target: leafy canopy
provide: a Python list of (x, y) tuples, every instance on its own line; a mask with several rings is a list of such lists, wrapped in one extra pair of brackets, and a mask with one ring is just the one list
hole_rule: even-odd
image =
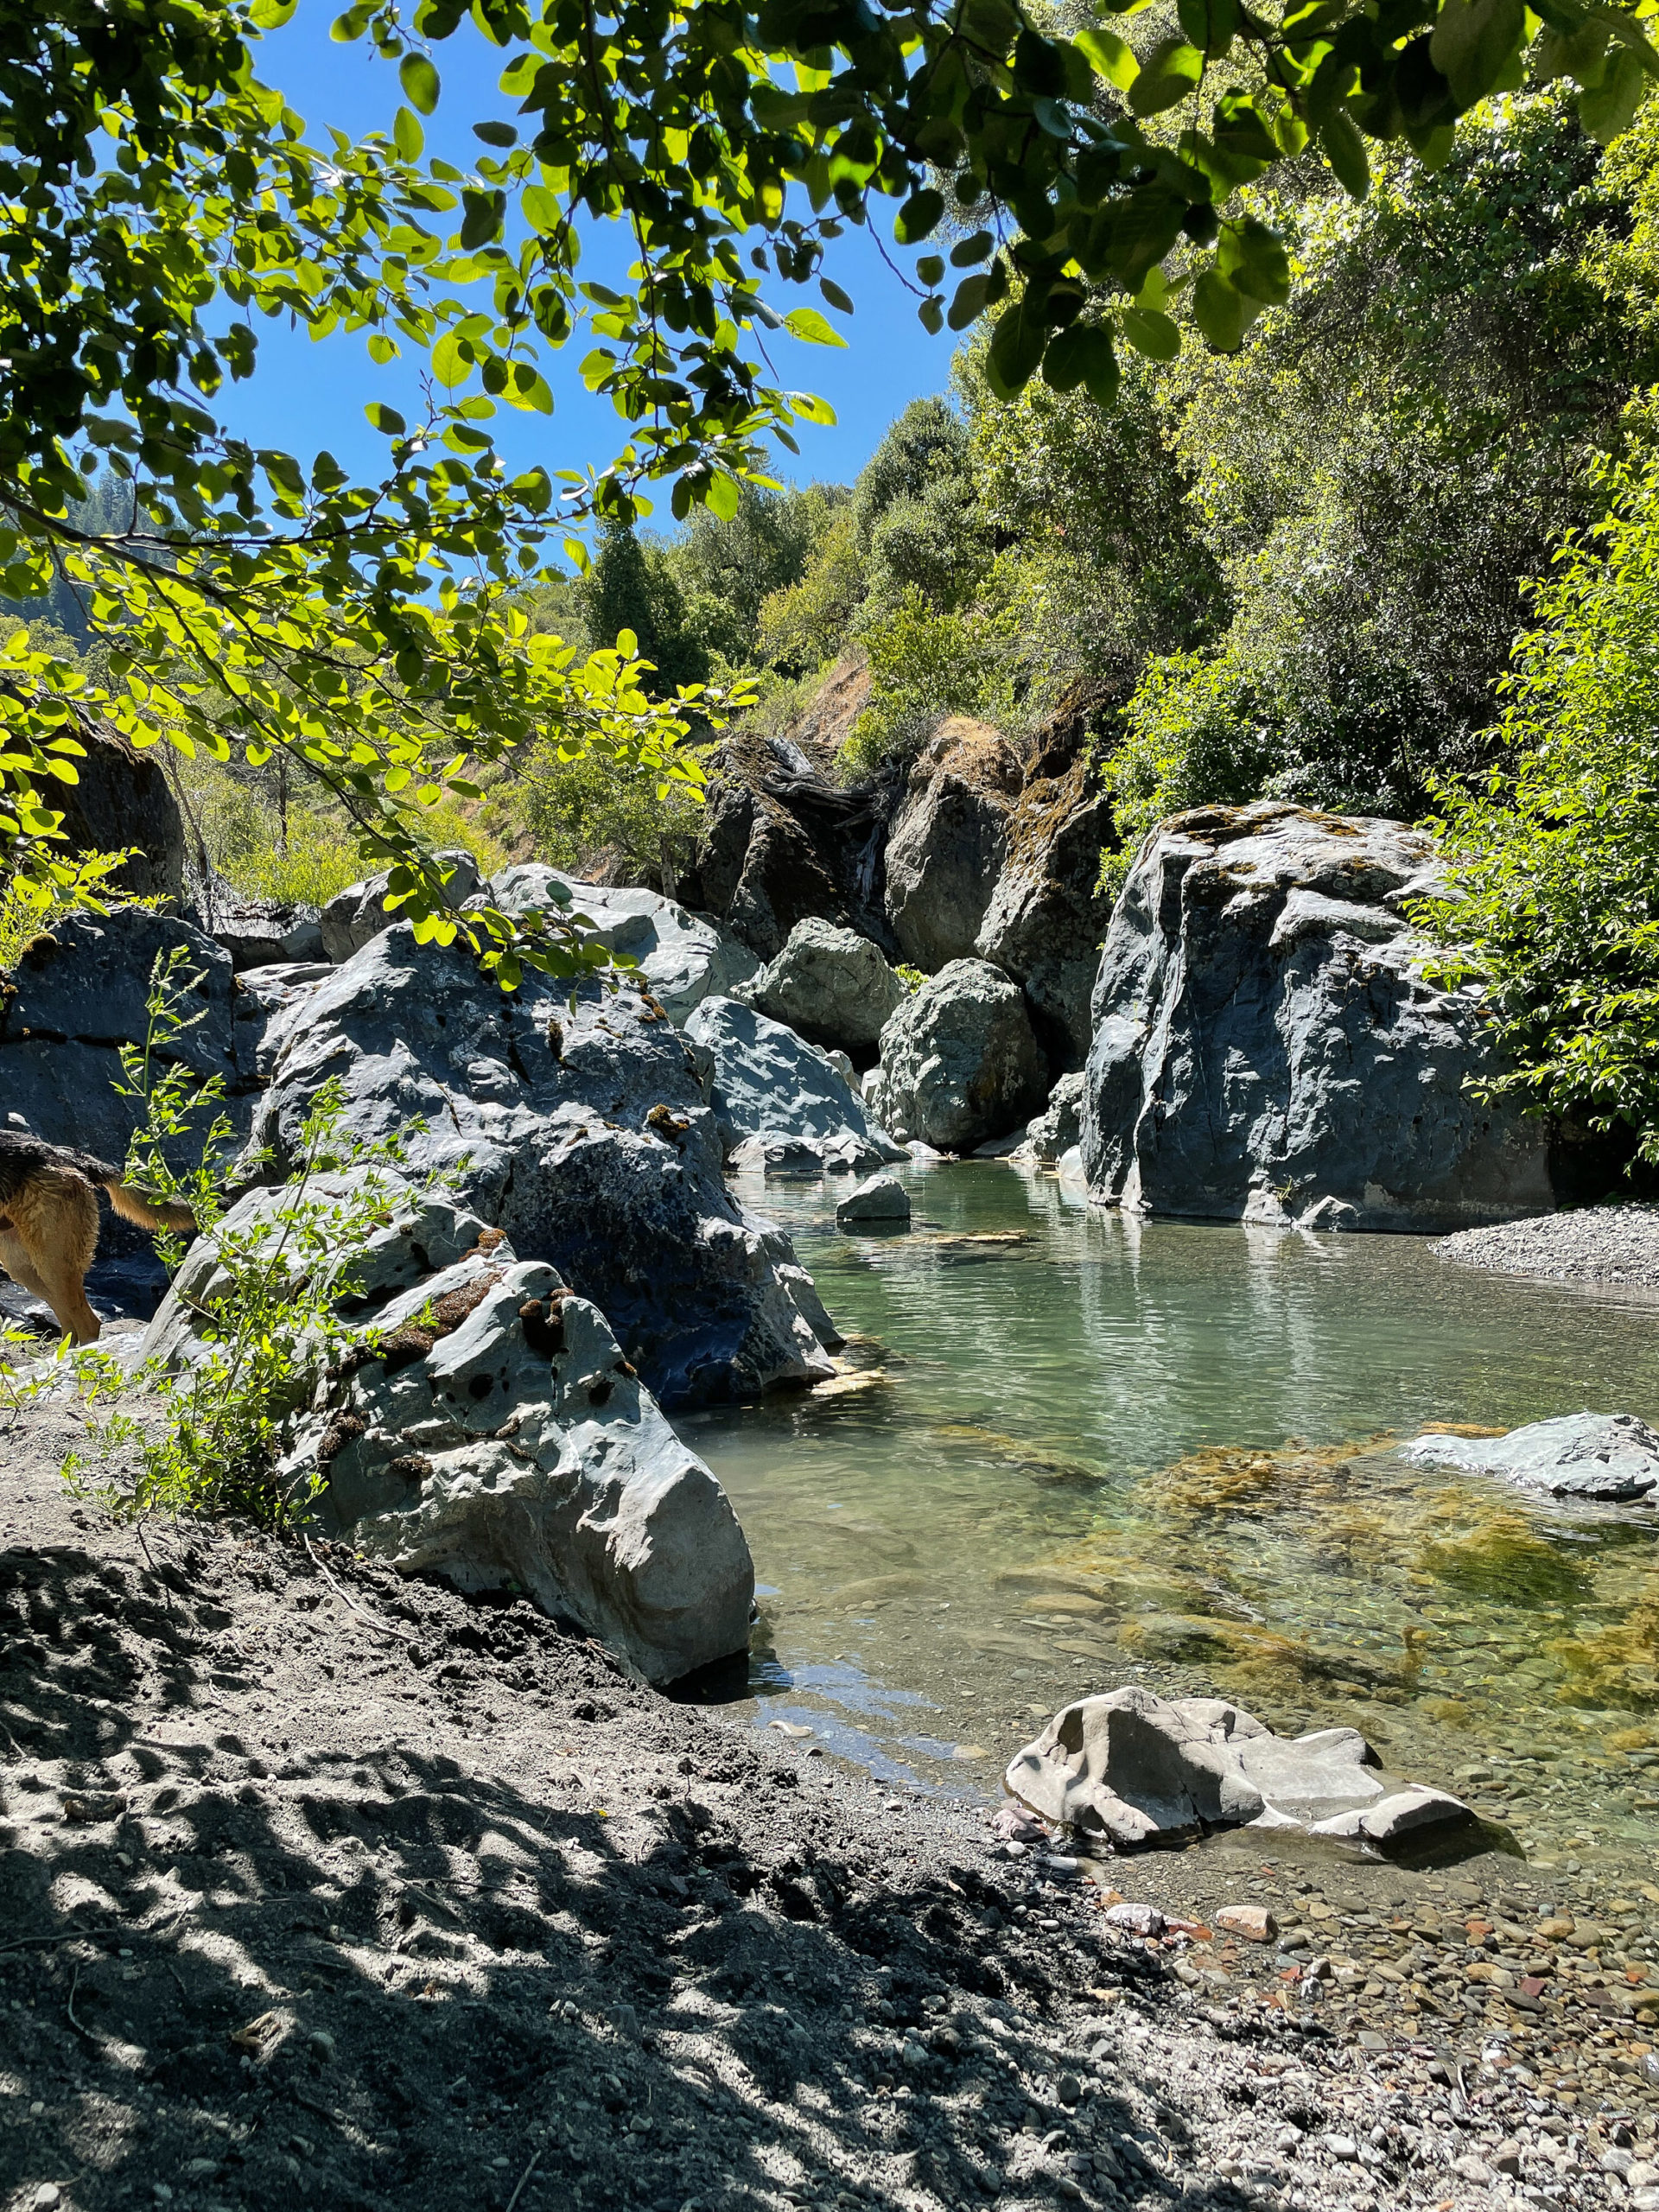
[[(467, 934), (507, 984), (525, 957), (566, 974), (603, 959), (555, 915), (528, 939), (503, 915), (450, 915), (420, 812), (539, 732), (690, 785), (682, 701), (652, 701), (639, 656), (625, 647), (581, 658), (513, 604), (563, 518), (632, 519), (659, 479), (676, 513), (730, 516), (769, 436), (795, 449), (794, 425), (829, 419), (823, 403), (772, 381), (766, 334), (842, 343), (817, 305), (786, 305), (791, 286), (851, 310), (824, 265), (835, 238), (889, 200), (929, 329), (993, 315), (986, 375), (1000, 397), (1032, 379), (1112, 400), (1122, 342), (1160, 359), (1180, 345), (1178, 310), (1226, 349), (1290, 286), (1285, 245), (1233, 193), (1313, 143), (1350, 192), (1367, 188), (1369, 137), (1444, 160), (1458, 116), (1535, 62), (1578, 83), (1582, 118), (1604, 138), (1627, 122), (1655, 58), (1632, 11), (1567, 0), (1327, 0), (1260, 14), (1233, 0), (1178, 0), (1179, 34), (1133, 48), (1103, 23), (1061, 36), (1010, 0), (698, 1), (420, 0), (413, 11), (356, 0), (334, 35), (372, 40), (403, 95), (388, 131), (318, 140), (252, 67), (257, 36), (290, 16), (295, 0), (42, 0), (0, 8), (0, 597), (31, 602), (67, 584), (106, 652), (107, 681), (14, 638), (0, 666), (0, 855), (14, 879), (45, 888), (61, 870), (51, 786), (73, 781), (86, 716), (101, 713), (137, 741), (264, 760), (280, 749), (336, 796), (423, 937)], [(259, 320), (285, 315), (319, 337), (357, 333), (378, 362), (412, 353), (429, 372), (423, 420), (372, 406), (387, 454), (378, 483), (227, 436), (212, 410), (223, 382), (254, 373)], [(603, 471), (508, 474), (488, 427), (502, 406), (550, 413), (547, 355), (585, 332), (584, 381), (618, 409), (626, 442)], [(426, 155), (422, 119), (438, 105), (442, 46), (467, 20), (500, 50), (505, 114), (474, 124), (481, 149), (471, 173)], [(583, 238), (625, 224), (637, 253), (623, 289), (578, 276)], [(113, 529), (74, 519), (103, 464), (130, 495)], [(953, 209), (979, 226), (943, 252), (929, 245)]]

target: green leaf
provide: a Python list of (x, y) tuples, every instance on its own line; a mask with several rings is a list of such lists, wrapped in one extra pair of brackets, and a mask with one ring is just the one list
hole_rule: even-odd
[(968, 276), (958, 285), (947, 316), (949, 326), (953, 331), (965, 330), (978, 316), (987, 305), (991, 280), (988, 273), (980, 272)]
[(1193, 45), (1212, 60), (1226, 55), (1240, 27), (1240, 8), (1237, 0), (1177, 0), (1177, 15), (1182, 29)]
[(987, 259), (995, 249), (995, 235), (988, 230), (980, 230), (952, 248), (949, 257), (951, 265), (957, 268), (971, 267)]
[(709, 479), (704, 501), (710, 512), (721, 520), (731, 520), (739, 512), (741, 487), (736, 480), (725, 471), (715, 470)]
[(987, 357), (987, 375), (995, 396), (1004, 399), (1016, 397), (1035, 372), (1043, 358), (1047, 338), (1046, 327), (1034, 317), (1027, 318), (1022, 302), (1016, 301), (1003, 312), (993, 333)]
[(1203, 74), (1204, 57), (1198, 48), (1180, 38), (1166, 38), (1154, 47), (1129, 88), (1128, 97), (1129, 106), (1136, 116), (1149, 117), (1166, 111), (1192, 92)]
[(429, 58), (418, 53), (410, 53), (404, 57), (399, 67), (399, 83), (404, 95), (412, 107), (423, 115), (430, 116), (435, 111), (440, 97), (440, 81), (437, 71)]
[(372, 10), (368, 0), (358, 0), (355, 4), (336, 19), (331, 26), (330, 37), (334, 42), (350, 43), (361, 37), (370, 20)]
[(855, 312), (855, 302), (840, 286), (826, 277), (821, 277), (818, 283), (821, 295), (832, 308), (840, 312), (850, 315)]
[(499, 121), (490, 120), (472, 124), (473, 134), (486, 144), (500, 149), (510, 149), (517, 143), (518, 131), (514, 126)]
[(1249, 216), (1242, 222), (1224, 225), (1217, 254), (1217, 269), (1244, 297), (1266, 304), (1281, 304), (1289, 298), (1290, 277), (1288, 257), (1281, 238), (1257, 219)]
[(832, 406), (820, 397), (804, 392), (791, 392), (788, 397), (790, 405), (796, 418), (820, 427), (835, 427), (838, 419)]
[(1577, 112), (1586, 130), (1601, 145), (1608, 145), (1629, 126), (1641, 101), (1649, 77), (1639, 55), (1625, 48), (1609, 57), (1600, 84), (1580, 91), (1576, 100)]
[(1179, 326), (1163, 312), (1132, 308), (1122, 310), (1121, 319), (1125, 335), (1137, 350), (1154, 360), (1166, 361), (1177, 358), (1182, 344)]
[(1140, 65), (1130, 46), (1116, 34), (1101, 27), (1090, 26), (1076, 34), (1073, 43), (1084, 54), (1095, 73), (1119, 91), (1128, 92), (1139, 73)]
[(847, 342), (817, 309), (803, 307), (792, 310), (782, 319), (783, 327), (793, 336), (804, 342), (844, 348)]
[(403, 435), (406, 430), (406, 422), (400, 413), (379, 402), (371, 402), (365, 408), (365, 414), (371, 425), (384, 435), (395, 437)]
[(286, 24), (294, 14), (298, 0), (255, 0), (248, 18), (254, 27), (263, 30), (278, 29)]
[(392, 132), (394, 143), (399, 154), (405, 161), (412, 162), (419, 159), (424, 146), (424, 135), (419, 122), (410, 109), (400, 106), (395, 116)]
[(1491, 90), (1522, 41), (1525, 31), (1526, 0), (1444, 0), (1428, 45), (1433, 65), (1446, 80), (1459, 111), (1471, 107)]
[(918, 320), (930, 334), (937, 334), (944, 326), (944, 315), (943, 302), (936, 295), (922, 301), (918, 307)]
[(928, 237), (937, 226), (945, 210), (942, 194), (930, 188), (916, 192), (901, 207), (895, 220), (894, 238), (901, 245), (915, 244)]
[(1354, 199), (1363, 199), (1368, 194), (1371, 180), (1368, 157), (1362, 136), (1344, 108), (1335, 108), (1319, 130), (1319, 140), (1329, 165), (1345, 191)]
[(563, 218), (563, 209), (557, 195), (543, 185), (531, 185), (519, 195), (518, 204), (520, 211), (533, 231), (543, 237), (556, 232)]
[(1193, 289), (1193, 310), (1199, 329), (1212, 349), (1220, 353), (1236, 352), (1255, 312), (1232, 284), (1214, 268), (1201, 273)]

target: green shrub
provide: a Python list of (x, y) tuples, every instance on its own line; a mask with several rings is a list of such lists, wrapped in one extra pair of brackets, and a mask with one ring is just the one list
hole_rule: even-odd
[(890, 760), (901, 762), (915, 753), (944, 718), (969, 714), (997, 722), (1011, 718), (1015, 702), (1012, 678), (1016, 647), (1008, 611), (989, 600), (961, 614), (936, 609), (913, 585), (905, 591), (893, 613), (873, 624), (862, 635), (873, 679), (872, 702), (861, 713), (842, 752), (842, 765), (853, 774), (869, 773)]
[(1632, 1129), (1643, 1160), (1659, 1160), (1659, 391), (1631, 414), (1639, 448), (1626, 460), (1601, 459), (1592, 474), (1609, 507), (1604, 519), (1562, 545), (1554, 575), (1530, 590), (1535, 624), (1516, 644), (1495, 766), (1479, 779), (1437, 785), (1438, 829), (1453, 876), (1455, 897), (1421, 908), (1446, 945), (1440, 973), (1486, 985), (1489, 1020), (1509, 1067), (1484, 1087), (1531, 1107)]

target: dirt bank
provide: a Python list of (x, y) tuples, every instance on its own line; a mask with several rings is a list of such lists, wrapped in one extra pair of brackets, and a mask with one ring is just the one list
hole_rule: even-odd
[[(1421, 2004), (1392, 1967), (1374, 2005), (1265, 1948), (1179, 1935), (1146, 1943), (1108, 1923), (1103, 1891), (1040, 1852), (1007, 1857), (982, 1808), (898, 1798), (810, 1749), (643, 1690), (519, 1601), (482, 1603), (244, 1532), (150, 1522), (141, 1535), (67, 1497), (54, 1471), (79, 1424), (56, 1408), (0, 1437), (0, 2200), (9, 2212), (157, 2204), (191, 2212), (302, 2200), (335, 2206), (725, 2212), (752, 2207), (1126, 2205), (1485, 2206), (1515, 2190), (1569, 2205), (1643, 2204), (1654, 2097), (1627, 2023), (1565, 2092), (1501, 2066), (1504, 1993), (1478, 1980)], [(1319, 1881), (1243, 1836), (1119, 1866), (1124, 1893), (1194, 1912), (1326, 1891), (1344, 1942), (1382, 1961), (1407, 1911), (1442, 1920), (1551, 1903), (1512, 1859), (1424, 1873), (1332, 1862)]]

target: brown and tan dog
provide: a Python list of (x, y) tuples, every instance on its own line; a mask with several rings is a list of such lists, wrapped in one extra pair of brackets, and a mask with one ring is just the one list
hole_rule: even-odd
[(85, 1296), (84, 1278), (96, 1251), (99, 1227), (97, 1187), (105, 1188), (118, 1215), (143, 1227), (188, 1230), (195, 1226), (190, 1212), (181, 1205), (153, 1205), (123, 1184), (119, 1169), (84, 1151), (50, 1145), (30, 1135), (0, 1130), (0, 1271), (48, 1303), (64, 1330), (79, 1344), (97, 1341), (102, 1326)]

